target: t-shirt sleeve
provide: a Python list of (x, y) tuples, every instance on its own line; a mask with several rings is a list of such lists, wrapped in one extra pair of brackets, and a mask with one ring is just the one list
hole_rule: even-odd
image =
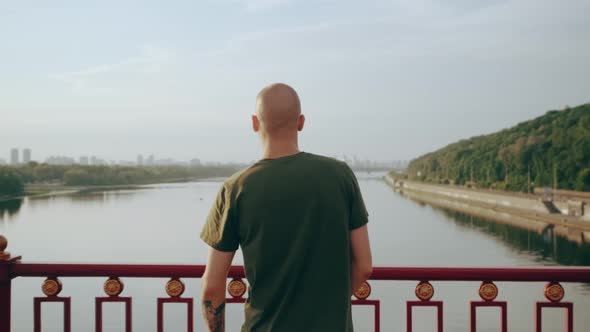
[(351, 178), (352, 184), (350, 199), (350, 212), (349, 229), (353, 230), (363, 226), (368, 223), (368, 214), (362, 195), (357, 179), (351, 169), (349, 172)]
[(224, 183), (218, 194), (215, 202), (210, 211), (200, 237), (206, 243), (215, 249), (226, 252), (237, 251), (239, 244), (239, 232), (233, 204), (228, 189)]

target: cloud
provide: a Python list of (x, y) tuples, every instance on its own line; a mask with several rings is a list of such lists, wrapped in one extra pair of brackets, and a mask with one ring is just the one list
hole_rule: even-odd
[[(573, 1), (567, 5), (546, 0), (491, 0), (485, 4), (475, 5), (466, 0), (454, 0), (444, 4), (433, 0), (417, 0), (412, 2), (390, 1), (383, 5), (384, 9), (374, 15), (363, 13), (360, 7), (357, 15), (286, 27), (277, 27), (256, 31), (238, 33), (217, 50), (212, 51), (213, 56), (242, 53), (258, 59), (265, 57), (269, 60), (291, 55), (299, 59), (306, 57), (316, 59), (322, 57), (330, 60), (347, 58), (356, 61), (378, 57), (461, 57), (475, 59), (479, 61), (511, 61), (517, 59), (552, 59), (564, 56), (585, 55), (590, 54), (590, 49), (584, 41), (587, 36), (584, 14), (590, 6), (581, 1)], [(344, 0), (340, 7), (348, 5), (353, 12), (356, 6)]]
[[(394, 18), (390, 16), (377, 16), (377, 17), (334, 20), (284, 27), (268, 29), (256, 31), (240, 32), (229, 38), (223, 43), (221, 47), (204, 52), (202, 55), (209, 56), (220, 56), (232, 54), (245, 50), (260, 42), (266, 41), (270, 44), (274, 44), (278, 42), (280, 44), (285, 43), (289, 44), (290, 41), (312, 38), (320, 38), (323, 36), (330, 38), (334, 36), (343, 36), (344, 30), (377, 27), (391, 23)], [(297, 53), (304, 52), (307, 48), (300, 48)], [(404, 25), (405, 23), (395, 21), (394, 24)], [(294, 47), (294, 44), (287, 46)]]
[(243, 8), (247, 11), (251, 12), (255, 12), (273, 9), (279, 7), (286, 5), (294, 1), (292, 0), (225, 0), (230, 1), (234, 4), (237, 4)]
[(245, 6), (248, 11), (256, 11), (268, 9), (282, 6), (292, 1), (290, 0), (247, 0), (243, 2), (245, 2)]
[(144, 45), (141, 49), (139, 56), (127, 58), (117, 62), (94, 65), (83, 69), (50, 75), (50, 78), (64, 83), (70, 86), (74, 91), (81, 92), (91, 90), (102, 90), (92, 84), (101, 78), (121, 74), (156, 74), (161, 72), (165, 66), (171, 63), (176, 56), (175, 52), (170, 49), (152, 45)]

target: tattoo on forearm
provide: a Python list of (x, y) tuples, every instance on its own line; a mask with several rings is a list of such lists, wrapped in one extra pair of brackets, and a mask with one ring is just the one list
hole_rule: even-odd
[(225, 302), (222, 302), (216, 309), (212, 304), (212, 302), (208, 300), (204, 300), (202, 303), (202, 310), (203, 316), (207, 324), (208, 330), (210, 332), (225, 332)]

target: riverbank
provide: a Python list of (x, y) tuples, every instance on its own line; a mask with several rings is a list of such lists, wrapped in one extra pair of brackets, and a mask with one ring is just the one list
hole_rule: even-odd
[(244, 166), (239, 164), (197, 165), (157, 165), (135, 166), (105, 165), (50, 165), (31, 162), (23, 165), (0, 166), (0, 199), (4, 201), (17, 199), (28, 196), (41, 195), (56, 192), (60, 193), (64, 192), (69, 193), (90, 189), (104, 190), (122, 188), (119, 186), (140, 186), (148, 184), (184, 182), (210, 178), (230, 176)]
[[(388, 175), (384, 180), (399, 193), (413, 200), (439, 207), (452, 210), (535, 231), (541, 234), (556, 234), (578, 243), (590, 241), (590, 221), (587, 216), (581, 217), (568, 216), (560, 213), (550, 213), (547, 207), (538, 196), (530, 195), (505, 194), (497, 192), (489, 192), (445, 185), (435, 185), (404, 180), (397, 182)], [(562, 201), (555, 204), (561, 210), (567, 207)]]
[(146, 182), (146, 183), (127, 185), (97, 185), (77, 186), (73, 186), (61, 184), (29, 184), (25, 185), (25, 193), (22, 195), (4, 196), (0, 196), (0, 202), (22, 199), (26, 197), (37, 197), (71, 195), (113, 190), (137, 190), (142, 189), (149, 185), (171, 183), (183, 183), (195, 181), (204, 180), (204, 178), (175, 178), (162, 181)]

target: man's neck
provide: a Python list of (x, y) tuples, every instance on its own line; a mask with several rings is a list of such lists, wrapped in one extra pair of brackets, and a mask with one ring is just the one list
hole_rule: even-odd
[(297, 141), (289, 140), (290, 141), (274, 140), (269, 140), (263, 143), (263, 159), (275, 159), (292, 155), (296, 154), (300, 152)]

